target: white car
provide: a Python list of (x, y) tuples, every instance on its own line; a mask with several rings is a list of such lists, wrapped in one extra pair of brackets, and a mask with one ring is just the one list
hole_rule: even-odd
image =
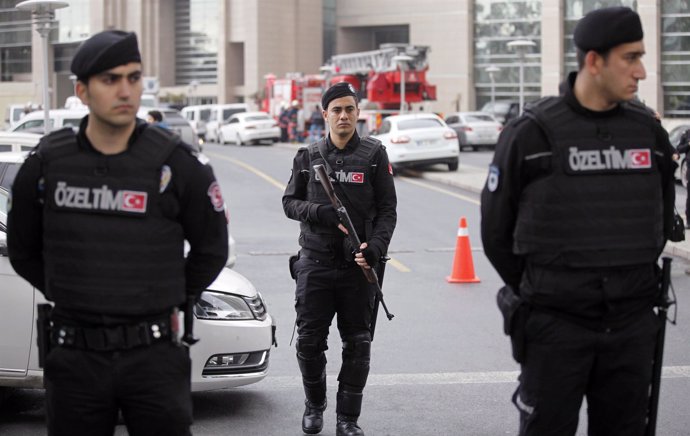
[(14, 152), (29, 151), (36, 146), (43, 135), (38, 133), (20, 132), (16, 132), (0, 131), (0, 152)]
[(457, 171), (459, 164), (459, 150), (456, 132), (447, 125), (441, 118), (434, 114), (423, 113), (416, 114), (394, 115), (386, 118), (382, 121), (381, 126), (372, 136), (382, 141), (386, 148), (390, 162), (394, 170), (405, 167), (414, 167), (441, 163), (447, 165), (450, 171)]
[(272, 142), (278, 142), (280, 138), (281, 132), (277, 122), (265, 112), (245, 112), (236, 114), (231, 116), (227, 123), (221, 126), (218, 141), (221, 144), (232, 142), (238, 145), (242, 145), (246, 143), (251, 143), (255, 144), (263, 140), (268, 140)]
[(218, 142), (221, 126), (226, 123), (233, 114), (249, 111), (248, 105), (244, 103), (232, 103), (230, 104), (218, 104), (210, 105), (211, 112), (208, 120), (206, 123), (206, 141), (211, 142)]
[[(88, 109), (53, 109), (49, 111), (49, 126), (51, 131), (63, 128), (69, 126), (76, 130), (84, 116), (88, 115)], [(44, 133), (44, 111), (34, 111), (22, 117), (12, 130), (14, 132), (21, 132)]]
[(446, 117), (445, 121), (449, 127), (453, 128), (458, 136), (458, 143), (461, 151), (465, 147), (471, 147), (474, 151), (481, 147), (495, 147), (503, 126), (494, 116), (488, 113), (480, 112), (459, 112), (450, 114)]
[[(266, 377), (268, 371), (270, 350), (275, 341), (275, 325), (260, 294), (248, 279), (229, 268), (225, 268), (203, 294), (194, 311), (195, 315), (194, 334), (201, 340), (191, 348), (192, 370), (192, 391), (198, 391), (235, 387), (257, 382)], [(38, 366), (38, 356), (36, 342), (36, 305), (45, 302), (43, 295), (15, 273), (7, 257), (6, 230), (9, 190), (17, 169), (24, 160), (25, 153), (0, 153), (0, 390), (6, 387), (25, 388), (41, 388), (43, 384), (43, 372)], [(231, 239), (231, 256), (234, 262), (234, 240)]]

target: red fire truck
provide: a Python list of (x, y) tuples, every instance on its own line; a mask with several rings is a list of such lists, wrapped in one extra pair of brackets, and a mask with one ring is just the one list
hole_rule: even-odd
[(369, 131), (378, 127), (382, 119), (400, 109), (401, 103), (401, 85), (403, 74), (405, 87), (404, 100), (407, 105), (436, 99), (436, 86), (429, 84), (426, 80), (429, 47), (404, 44), (382, 44), (378, 50), (353, 53), (332, 56), (321, 69), (325, 74), (305, 75), (298, 73), (288, 73), (282, 80), (271, 74), (267, 75), (261, 109), (277, 118), (284, 106), (288, 106), (295, 100), (303, 107), (305, 119), (309, 119), (310, 114), (320, 102), (321, 95), (327, 87), (341, 81), (347, 81), (353, 84), (363, 104), (360, 124), (364, 123)]
[(329, 85), (342, 81), (349, 81), (359, 92), (360, 99), (374, 104), (379, 109), (386, 110), (399, 109), (401, 105), (401, 73), (404, 74), (404, 81), (405, 89), (404, 96), (406, 105), (436, 99), (436, 87), (426, 82), (426, 73), (428, 69), (428, 62), (427, 55), (430, 47), (405, 44), (382, 44), (378, 50), (332, 56), (322, 69), (327, 71), (327, 79)]

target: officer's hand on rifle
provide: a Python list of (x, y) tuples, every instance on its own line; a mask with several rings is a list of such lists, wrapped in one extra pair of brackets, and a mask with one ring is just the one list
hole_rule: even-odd
[(367, 243), (363, 242), (360, 246), (360, 250), (355, 254), (355, 261), (359, 266), (364, 268), (369, 269), (374, 266), (378, 263), (381, 256), (380, 250), (374, 246), (369, 247)]
[(320, 205), (317, 209), (317, 217), (320, 223), (326, 226), (337, 226), (343, 233), (347, 235), (348, 233), (347, 229), (343, 226), (337, 213), (333, 205), (327, 204), (329, 205)]

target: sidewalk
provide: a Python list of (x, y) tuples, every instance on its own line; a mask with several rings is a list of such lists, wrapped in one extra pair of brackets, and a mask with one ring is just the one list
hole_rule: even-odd
[[(457, 172), (449, 172), (445, 170), (436, 170), (435, 167), (425, 171), (416, 172), (420, 177), (426, 179), (471, 191), (479, 194), (483, 189), (487, 174), (488, 169), (469, 165), (464, 165), (461, 163)], [(667, 254), (690, 260), (690, 231), (686, 231), (686, 240), (678, 243), (668, 242), (664, 250)]]

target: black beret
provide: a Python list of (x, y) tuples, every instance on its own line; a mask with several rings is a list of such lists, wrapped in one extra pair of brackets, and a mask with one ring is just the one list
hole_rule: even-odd
[(71, 71), (79, 80), (84, 81), (94, 75), (113, 68), (133, 62), (141, 62), (141, 57), (138, 46), (137, 38), (135, 33), (116, 30), (108, 30), (96, 34), (86, 40), (79, 46), (71, 64)]
[(348, 96), (353, 96), (357, 102), (358, 101), (357, 96), (355, 89), (351, 83), (344, 81), (342, 81), (337, 83), (332, 86), (323, 94), (321, 103), (324, 110), (327, 110), (329, 104), (332, 100), (343, 97)]
[(581, 50), (586, 52), (592, 50), (599, 52), (604, 52), (620, 44), (639, 41), (643, 39), (643, 30), (639, 15), (629, 7), (608, 7), (594, 10), (585, 15), (577, 24), (574, 31), (574, 43)]

